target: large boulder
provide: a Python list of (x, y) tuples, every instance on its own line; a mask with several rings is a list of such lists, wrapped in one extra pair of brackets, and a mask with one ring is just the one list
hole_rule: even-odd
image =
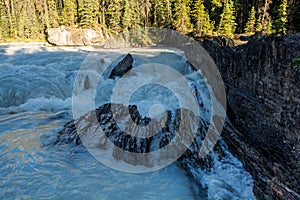
[(110, 79), (115, 79), (116, 77), (120, 77), (124, 75), (126, 73), (132, 69), (133, 62), (133, 58), (131, 54), (127, 54), (125, 58), (120, 61), (113, 69), (110, 75), (109, 76)]
[(78, 29), (70, 27), (60, 26), (62, 27), (56, 28), (52, 28), (48, 29), (48, 35), (47, 39), (50, 44), (60, 46), (78, 46), (97, 45), (103, 45), (105, 38), (103, 33), (101, 29), (96, 30), (90, 29)]

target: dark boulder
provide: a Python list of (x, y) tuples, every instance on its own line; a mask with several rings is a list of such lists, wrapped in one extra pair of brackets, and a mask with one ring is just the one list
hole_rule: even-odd
[(127, 56), (114, 67), (110, 75), (109, 76), (110, 79), (115, 79), (117, 77), (121, 77), (126, 73), (132, 69), (133, 59), (132, 55), (130, 54), (127, 55)]

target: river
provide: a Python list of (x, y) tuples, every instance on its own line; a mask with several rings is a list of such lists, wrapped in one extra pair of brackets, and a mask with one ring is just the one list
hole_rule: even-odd
[[(0, 199), (149, 199), (199, 199), (204, 197), (208, 199), (254, 199), (252, 178), (245, 170), (240, 162), (228, 152), (230, 160), (216, 161), (212, 170), (202, 172), (201, 183), (206, 189), (207, 194), (199, 194), (198, 186), (186, 172), (174, 163), (157, 171), (139, 174), (120, 172), (105, 166), (96, 159), (82, 146), (77, 146), (69, 144), (52, 146), (57, 134), (64, 124), (73, 119), (72, 106), (72, 99), (74, 83), (77, 77), (77, 73), (81, 66), (93, 52), (98, 51), (110, 56), (111, 51), (96, 50), (91, 47), (48, 47), (38, 44), (11, 44), (0, 46), (0, 178)], [(102, 104), (109, 100), (105, 94), (104, 86), (96, 86), (101, 88), (99, 92), (100, 97), (95, 98), (96, 104)], [(147, 61), (147, 56), (133, 52), (137, 61), (141, 63)], [(165, 62), (180, 62), (168, 51), (165, 57)], [(141, 107), (149, 106), (150, 101), (141, 101)], [(138, 98), (131, 101), (140, 102)], [(172, 105), (168, 101), (167, 105)], [(96, 83), (88, 83), (92, 85)]]

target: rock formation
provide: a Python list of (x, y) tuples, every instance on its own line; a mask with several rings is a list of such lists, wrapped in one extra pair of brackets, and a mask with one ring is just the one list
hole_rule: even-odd
[(132, 54), (128, 54), (127, 56), (114, 67), (110, 75), (109, 76), (110, 79), (115, 79), (116, 77), (120, 77), (124, 75), (124, 74), (132, 69), (133, 59), (131, 55)]
[(101, 29), (96, 30), (88, 29), (76, 29), (69, 27), (62, 26), (58, 28), (52, 28), (48, 29), (48, 33), (46, 34), (48, 35), (47, 39), (50, 44), (60, 46), (79, 46), (96, 45), (98, 46), (103, 44), (105, 40), (105, 37)]
[(210, 41), (206, 40), (202, 43), (203, 47), (207, 50), (214, 60), (220, 71), (227, 89), (228, 110), (228, 114), (234, 125), (237, 130), (236, 132), (227, 125), (222, 134), (232, 151), (236, 153), (243, 162), (247, 170), (251, 173), (255, 180), (255, 184), (254, 191), (258, 199), (300, 199), (300, 94), (300, 72), (295, 70), (292, 62), (293, 58), (300, 57), (300, 34), (275, 37), (264, 37), (251, 39), (247, 44), (232, 48), (228, 47), (222, 47)]

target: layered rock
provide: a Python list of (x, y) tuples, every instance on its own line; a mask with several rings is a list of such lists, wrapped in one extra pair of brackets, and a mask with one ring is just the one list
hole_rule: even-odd
[(69, 27), (62, 26), (58, 28), (52, 28), (48, 29), (48, 31), (47, 35), (48, 35), (47, 39), (50, 44), (60, 46), (79, 46), (96, 45), (98, 46), (103, 44), (106, 39), (101, 29), (96, 30), (90, 29), (77, 29)]
[(225, 127), (223, 135), (230, 146), (232, 151), (236, 153), (243, 162), (248, 171), (252, 174), (255, 180), (255, 186), (254, 191), (258, 199), (300, 199), (300, 94), (300, 72), (295, 70), (292, 62), (293, 58), (300, 57), (300, 34), (275, 37), (263, 37), (250, 40), (247, 44), (232, 48), (228, 47), (223, 47), (210, 41), (206, 40), (202, 43), (203, 47), (207, 50), (214, 60), (220, 71), (227, 89), (228, 113), (238, 131), (227, 130)]
[[(120, 160), (136, 165), (142, 165), (150, 167), (154, 166), (157, 161), (161, 162), (164, 160), (172, 159), (178, 155), (175, 151), (183, 152), (187, 151), (181, 159), (184, 160), (197, 160), (198, 164), (202, 160), (197, 157), (202, 144), (202, 140), (206, 133), (209, 124), (196, 116), (190, 111), (183, 109), (179, 109), (175, 111), (166, 111), (163, 118), (158, 120), (140, 116), (135, 105), (126, 106), (121, 104), (104, 104), (95, 110), (90, 112), (76, 120), (67, 123), (59, 133), (55, 144), (62, 143), (72, 143), (79, 146), (83, 141), (85, 147), (95, 149), (99, 148), (104, 149), (109, 148), (109, 144), (114, 144), (112, 147), (112, 155), (115, 159)], [(156, 151), (167, 146), (168, 144), (173, 151), (163, 151), (156, 153), (154, 158), (146, 156), (143, 154)], [(126, 125), (126, 130), (120, 129), (120, 121)], [(135, 160), (129, 153), (138, 153)], [(182, 130), (190, 132), (190, 134), (179, 134)], [(149, 136), (148, 133), (155, 132)], [(202, 162), (203, 166), (205, 162)]]

